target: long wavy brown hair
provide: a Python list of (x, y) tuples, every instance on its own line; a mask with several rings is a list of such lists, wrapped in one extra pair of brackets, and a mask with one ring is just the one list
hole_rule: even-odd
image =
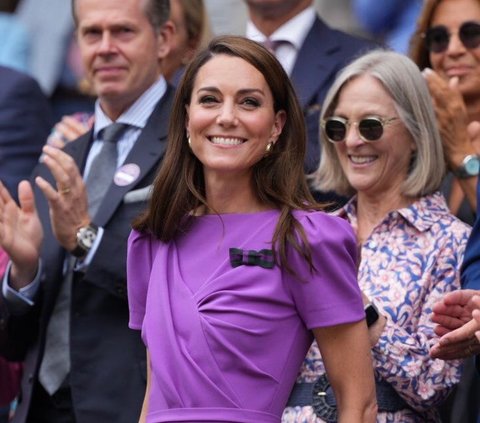
[(260, 201), (280, 211), (280, 217), (275, 229), (272, 245), (273, 250), (278, 253), (280, 262), (289, 272), (294, 273), (287, 262), (287, 246), (291, 245), (305, 258), (313, 271), (310, 249), (302, 227), (294, 217), (293, 210), (318, 210), (323, 208), (316, 203), (309, 191), (303, 171), (303, 164), (306, 147), (306, 134), (303, 116), (293, 88), (287, 75), (275, 57), (259, 44), (242, 37), (232, 36), (223, 36), (213, 39), (205, 49), (198, 54), (188, 66), (178, 87), (170, 119), (168, 142), (166, 153), (154, 183), (152, 195), (147, 211), (134, 224), (134, 229), (152, 234), (163, 242), (169, 242), (178, 234), (187, 231), (192, 218), (192, 212), (202, 206), (212, 210), (206, 198), (202, 163), (194, 156), (188, 145), (185, 126), (187, 119), (186, 107), (190, 102), (194, 83), (200, 68), (217, 55), (224, 55), (241, 58), (253, 66), (262, 73), (272, 93), (275, 113), (281, 110), (286, 112), (286, 121), (281, 134), (271, 153), (253, 166), (253, 187)]

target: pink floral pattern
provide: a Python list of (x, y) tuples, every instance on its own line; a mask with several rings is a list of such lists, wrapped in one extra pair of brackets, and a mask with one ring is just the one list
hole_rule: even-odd
[[(429, 350), (437, 337), (433, 332), (434, 325), (431, 320), (432, 306), (447, 292), (460, 288), (460, 268), (470, 230), (469, 226), (461, 222), (450, 213), (443, 197), (439, 192), (421, 198), (410, 206), (389, 213), (361, 247), (361, 260), (359, 268), (359, 282), (362, 289), (387, 319), (387, 324), (378, 342), (372, 349), (376, 378), (389, 382), (411, 408), (396, 412), (380, 412), (376, 420), (380, 423), (420, 423), (441, 421), (434, 407), (442, 402), (461, 376), (461, 361), (446, 361), (430, 358)], [(318, 347), (315, 342), (310, 349), (301, 369), (297, 382), (313, 382), (324, 370)], [(282, 423), (323, 423), (314, 415), (312, 407), (286, 407), (282, 419)], [(355, 198), (340, 213), (357, 229)]]

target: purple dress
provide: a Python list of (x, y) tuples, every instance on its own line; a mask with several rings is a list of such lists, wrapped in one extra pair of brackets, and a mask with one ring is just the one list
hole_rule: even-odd
[(356, 278), (356, 242), (350, 225), (342, 219), (319, 212), (296, 212), (295, 216), (303, 227), (310, 243), (316, 271), (312, 274), (305, 260), (291, 248), (288, 252), (289, 262), (301, 279), (296, 278), (276, 264), (271, 268), (246, 264), (233, 267), (228, 253), (231, 247), (245, 251), (271, 249), (271, 241), (280, 212), (272, 210), (251, 214), (207, 215), (195, 218), (188, 232), (166, 244), (134, 231), (130, 236), (127, 269), (131, 328), (141, 330), (143, 339), (149, 351), (151, 363), (151, 386), (147, 422), (207, 422), (278, 423), (299, 369), (312, 340), (311, 329), (358, 321), (364, 318), (361, 295)]

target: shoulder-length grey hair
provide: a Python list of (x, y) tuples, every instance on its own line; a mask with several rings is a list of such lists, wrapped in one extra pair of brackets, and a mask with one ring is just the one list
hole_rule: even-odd
[[(416, 152), (412, 154), (412, 158), (408, 175), (402, 186), (402, 194), (409, 197), (416, 197), (431, 193), (438, 189), (445, 172), (445, 164), (441, 139), (432, 102), (427, 85), (421, 73), (415, 63), (406, 56), (388, 50), (376, 49), (355, 60), (341, 71), (326, 95), (321, 114), (321, 120), (330, 117), (334, 112), (338, 102), (339, 95), (346, 83), (360, 76), (369, 75), (379, 80), (392, 98), (394, 102), (398, 115), (411, 135), (416, 147)], [(324, 191), (334, 191), (343, 195), (353, 195), (355, 191), (348, 181), (342, 169), (333, 144), (328, 141), (326, 135), (322, 132), (321, 137), (322, 156), (319, 167), (311, 177), (312, 184), (317, 189)]]

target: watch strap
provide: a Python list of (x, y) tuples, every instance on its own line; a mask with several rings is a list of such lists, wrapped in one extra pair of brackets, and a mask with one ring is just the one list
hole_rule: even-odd
[(379, 312), (375, 305), (372, 303), (368, 303), (370, 304), (365, 305), (364, 309), (367, 326), (368, 327), (372, 326), (379, 318), (380, 317)]

